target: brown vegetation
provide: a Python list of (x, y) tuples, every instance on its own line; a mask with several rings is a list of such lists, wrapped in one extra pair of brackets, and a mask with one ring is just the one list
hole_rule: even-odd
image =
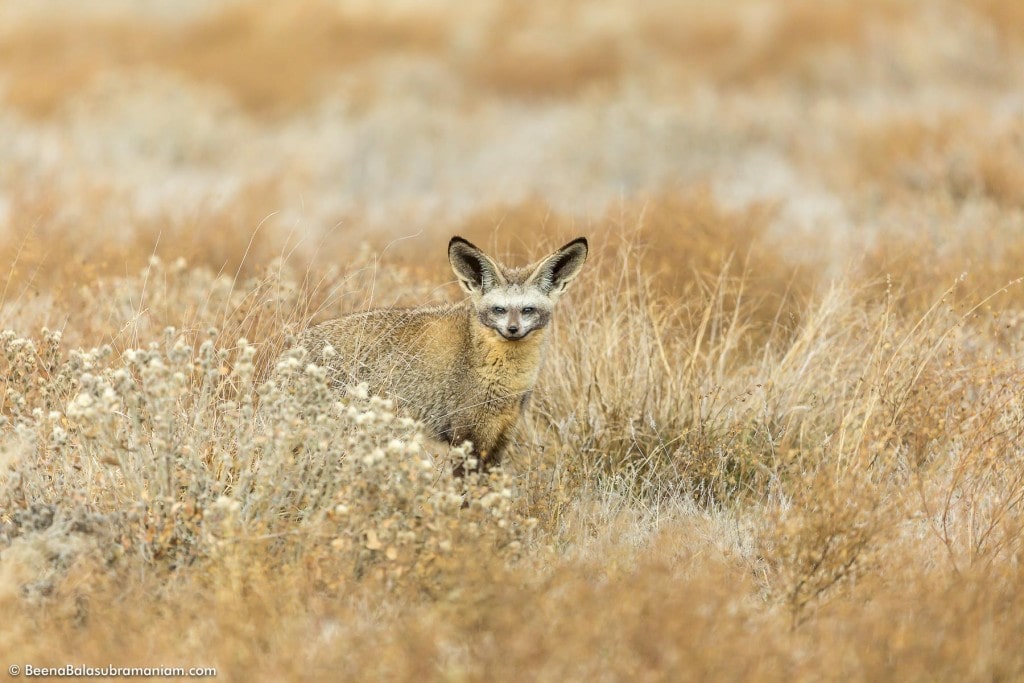
[[(225, 3), (175, 19), (114, 9), (59, 18), (0, 4), (0, 117), (11, 134), (0, 138), (0, 494), (0, 664), (217, 666), (220, 680), (1015, 680), (1023, 677), (1024, 383), (1024, 182), (1014, 1), (777, 3), (595, 3), (412, 5), (383, 14), (357, 3)], [(380, 398), (328, 389), (316, 359), (282, 352), (308, 322), (371, 306), (434, 303), (458, 297), (444, 252), (454, 232), (513, 262), (587, 234), (592, 254), (579, 282), (558, 307), (545, 369), (503, 469), (484, 478), (452, 479), (448, 453)], [(291, 384), (266, 382), (278, 363)]]

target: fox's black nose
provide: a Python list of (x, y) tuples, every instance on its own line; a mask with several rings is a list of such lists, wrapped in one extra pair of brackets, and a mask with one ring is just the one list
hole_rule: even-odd
[(515, 325), (510, 325), (506, 328), (510, 334), (514, 334), (518, 333), (519, 329), (519, 327)]

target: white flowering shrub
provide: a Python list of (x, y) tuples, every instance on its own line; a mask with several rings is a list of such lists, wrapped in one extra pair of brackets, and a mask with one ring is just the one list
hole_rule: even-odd
[(44, 509), (59, 521), (87, 513), (105, 520), (104, 528), (120, 549), (172, 567), (272, 540), (283, 553), (289, 538), (301, 539), (303, 549), (319, 544), (357, 580), (369, 571), (389, 580), (435, 570), (439, 560), (467, 544), (501, 555), (516, 554), (533, 524), (516, 506), (512, 479), (501, 471), (459, 479), (452, 476), (452, 458), (467, 458), (468, 448), (448, 449), (426, 438), (419, 422), (395, 414), (390, 401), (368, 394), (364, 385), (345, 390), (330, 386), (325, 371), (299, 349), (282, 356), (269, 380), (259, 382), (254, 362), (257, 348), (242, 338), (230, 349), (220, 347), (213, 329), (196, 346), (170, 327), (161, 342), (115, 355), (110, 347), (62, 353), (59, 334), (44, 330), (39, 343), (5, 331), (1, 339), (7, 366), (0, 480), (0, 505), (10, 512), (0, 540), (0, 552), (40, 526), (20, 524), (30, 510)]

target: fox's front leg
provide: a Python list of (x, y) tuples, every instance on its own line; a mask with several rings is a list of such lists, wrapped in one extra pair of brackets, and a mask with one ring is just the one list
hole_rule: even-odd
[(503, 452), (508, 440), (509, 427), (506, 427), (495, 433), (478, 432), (472, 433), (467, 430), (463, 435), (457, 431), (453, 433), (454, 438), (450, 440), (451, 444), (456, 447), (467, 441), (471, 442), (472, 446), (468, 458), (454, 464), (453, 475), (462, 479), (467, 473), (485, 473), (500, 463)]

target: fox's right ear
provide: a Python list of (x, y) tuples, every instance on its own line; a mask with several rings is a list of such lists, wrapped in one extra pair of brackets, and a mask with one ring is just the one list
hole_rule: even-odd
[(450, 241), (448, 250), (450, 263), (458, 279), (460, 285), (468, 294), (480, 296), (496, 286), (506, 283), (497, 264), (477, 247), (461, 237), (455, 236)]

